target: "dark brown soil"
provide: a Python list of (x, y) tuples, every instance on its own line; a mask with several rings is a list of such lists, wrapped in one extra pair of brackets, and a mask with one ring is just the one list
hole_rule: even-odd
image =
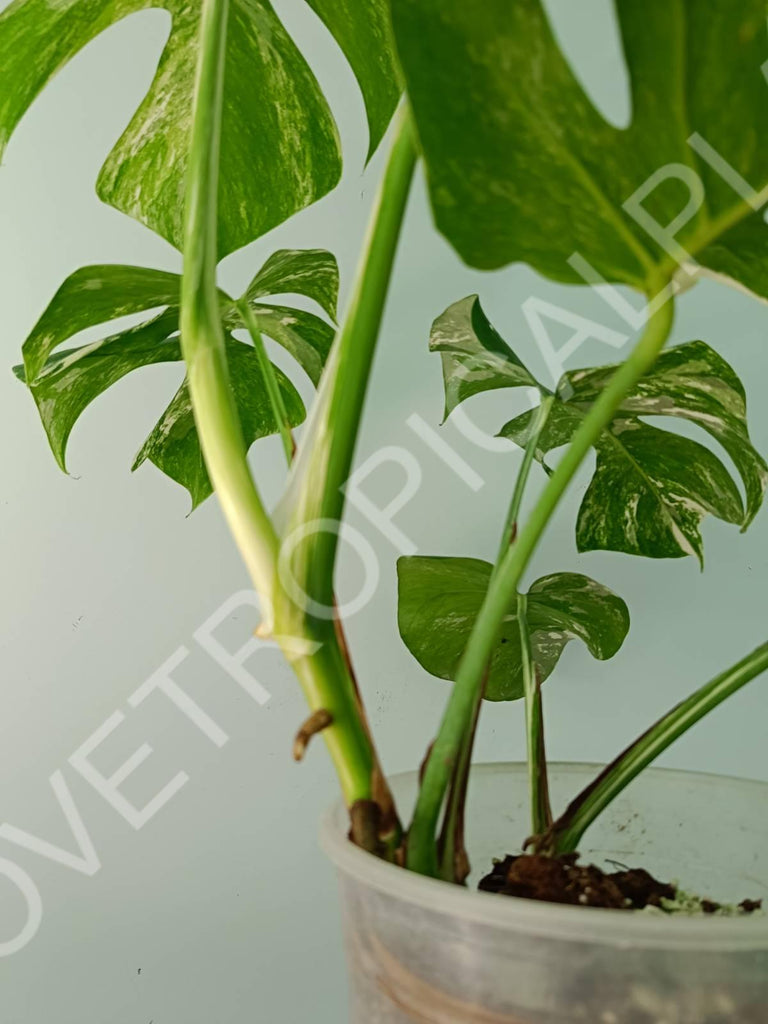
[[(492, 871), (479, 882), (479, 889), (505, 895), (561, 904), (579, 905), (612, 909), (639, 910), (649, 906), (662, 907), (662, 900), (674, 900), (677, 894), (677, 887), (660, 881), (643, 869), (629, 869), (608, 873), (596, 866), (578, 864), (578, 853), (557, 858), (533, 854), (519, 856), (508, 856), (494, 864)], [(761, 908), (761, 901), (744, 900), (739, 906), (744, 913), (751, 913)], [(702, 910), (706, 913), (713, 913), (720, 909), (720, 905), (711, 901), (702, 901)]]

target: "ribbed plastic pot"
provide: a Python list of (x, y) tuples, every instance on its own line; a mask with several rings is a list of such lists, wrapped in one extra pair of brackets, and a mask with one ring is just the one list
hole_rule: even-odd
[[(552, 905), (472, 891), (495, 857), (517, 851), (528, 830), (526, 770), (522, 764), (495, 764), (475, 767), (471, 778), (467, 828), (473, 870), (469, 890), (419, 876), (378, 860), (348, 843), (346, 811), (338, 805), (325, 816), (320, 842), (339, 872), (349, 967), (352, 1024), (745, 1024), (768, 1023), (768, 917), (761, 915), (730, 917), (689, 917)], [(768, 897), (768, 784), (710, 775), (653, 769), (635, 781), (584, 838), (582, 857), (603, 866), (624, 865), (646, 868), (664, 880), (678, 880), (684, 888), (723, 902)], [(598, 772), (598, 765), (554, 764), (550, 781), (555, 808), (560, 808)], [(399, 807), (409, 809), (416, 794), (416, 775), (409, 772), (392, 780)]]

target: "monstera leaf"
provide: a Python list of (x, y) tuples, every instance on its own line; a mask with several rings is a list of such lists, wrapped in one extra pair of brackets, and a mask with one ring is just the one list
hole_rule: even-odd
[[(107, 27), (140, 10), (163, 6), (171, 15), (171, 31), (150, 90), (101, 170), (97, 187), (100, 198), (150, 227), (180, 249), (182, 242), (182, 210), (202, 4), (199, 0), (14, 0), (0, 16), (0, 154), (25, 111), (58, 70)], [(335, 122), (314, 76), (267, 0), (231, 0), (227, 35), (226, 74), (222, 129), (218, 240), (220, 257), (241, 247), (330, 191), (340, 178), (341, 158)], [(385, 0), (308, 0), (341, 45), (358, 79), (367, 106), (371, 152), (379, 143), (399, 95)]]
[[(746, 416), (746, 396), (741, 382), (729, 364), (701, 340), (668, 349), (628, 395), (598, 441), (596, 471), (581, 504), (576, 532), (579, 551), (606, 549), (654, 557), (704, 556), (699, 524), (708, 513), (746, 529), (761, 507), (768, 481), (768, 466), (750, 442)], [(470, 395), (497, 388), (529, 385), (534, 380), (488, 322), (476, 297), (472, 296), (451, 306), (433, 325), (429, 347), (442, 353), (447, 411)], [(542, 463), (547, 453), (569, 442), (591, 406), (605, 386), (615, 366), (567, 372), (558, 384), (556, 397), (538, 442), (536, 455)], [(732, 460), (743, 482), (746, 502), (719, 457), (698, 442), (644, 422), (643, 417), (675, 417), (695, 423), (720, 443)], [(525, 448), (537, 411), (529, 410), (506, 424), (500, 434)]]
[[(190, 492), (193, 510), (213, 492), (196, 431), (189, 390), (185, 380), (143, 445), (133, 464), (134, 470), (148, 460)], [(227, 336), (227, 355), (233, 393), (238, 410), (245, 442), (248, 447), (256, 440), (277, 432), (278, 426), (270, 402), (265, 382), (251, 346)], [(298, 393), (279, 369), (274, 368), (290, 425), (295, 426), (304, 420), (305, 411)]]
[(430, 335), (430, 350), (441, 353), (445, 391), (445, 418), (463, 401), (476, 394), (492, 389), (523, 386), (538, 387), (536, 381), (488, 320), (476, 295), (472, 295), (452, 305), (433, 322)]
[[(707, 513), (746, 529), (760, 508), (768, 479), (768, 466), (751, 444), (747, 428), (745, 394), (740, 381), (728, 364), (704, 342), (696, 341), (663, 352), (653, 369), (627, 397), (596, 445), (596, 470), (579, 509), (576, 532), (578, 550), (606, 549), (660, 558), (694, 554), (703, 562), (703, 545), (699, 526)], [(567, 372), (561, 381), (557, 391), (568, 398), (554, 404), (538, 444), (537, 457), (568, 442), (615, 367)], [(746, 506), (726, 467), (715, 454), (694, 440), (644, 423), (641, 416), (671, 416), (695, 422), (723, 445), (741, 475), (747, 498)], [(500, 434), (525, 446), (533, 412), (527, 412), (508, 423)]]
[[(171, 273), (138, 267), (108, 265), (80, 268), (64, 282), (23, 344), (24, 366), (16, 371), (31, 389), (55, 458), (65, 470), (67, 442), (75, 423), (90, 403), (129, 372), (155, 363), (180, 361), (182, 357), (178, 338), (180, 277)], [(335, 317), (339, 272), (334, 256), (322, 250), (281, 250), (271, 255), (244, 293), (260, 331), (287, 348), (316, 384), (334, 336), (334, 328), (322, 318), (307, 311), (259, 302), (265, 294), (301, 294), (317, 302), (328, 315)], [(186, 387), (184, 383), (143, 446), (133, 468), (148, 460), (189, 490), (194, 508), (212, 492), (200, 449)], [(231, 337), (230, 331), (243, 326), (237, 303), (221, 291), (221, 317), (226, 331), (230, 374), (247, 444), (279, 430), (253, 347)], [(57, 352), (57, 348), (80, 332), (129, 314), (153, 311), (165, 307), (147, 321), (90, 344)], [(290, 381), (275, 368), (290, 424), (294, 427), (304, 420), (304, 405)]]
[(764, 295), (768, 295), (768, 232), (757, 210), (768, 196), (768, 87), (763, 71), (768, 55), (765, 0), (615, 0), (632, 94), (632, 122), (626, 130), (610, 125), (592, 105), (558, 46), (540, 0), (486, 0), (478, 5), (459, 0), (392, 0), (395, 37), (427, 167), (432, 204), (438, 225), (468, 264), (492, 269), (520, 259), (554, 280), (583, 283), (584, 260), (604, 279), (647, 289), (656, 268), (694, 259)]
[[(493, 567), (477, 558), (402, 557), (398, 562), (398, 623), (401, 636), (409, 650), (429, 673), (453, 681), (470, 633), (486, 593)], [(530, 648), (539, 681), (543, 682), (552, 672), (566, 644), (573, 638), (581, 639), (594, 657), (602, 660), (612, 657), (621, 646), (629, 628), (629, 614), (625, 602), (606, 587), (583, 575), (571, 573), (558, 573), (538, 579), (528, 591), (527, 610)], [(504, 621), (503, 633), (492, 655), (485, 691), (486, 699), (494, 701), (516, 700), (523, 696), (523, 663), (519, 625), (514, 603)]]

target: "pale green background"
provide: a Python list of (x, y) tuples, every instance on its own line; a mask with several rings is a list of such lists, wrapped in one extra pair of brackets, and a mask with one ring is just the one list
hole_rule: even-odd
[[(330, 1024), (346, 1020), (343, 965), (333, 873), (315, 846), (319, 812), (335, 795), (334, 779), (320, 744), (301, 767), (289, 760), (291, 737), (304, 712), (296, 684), (274, 654), (259, 655), (252, 664), (273, 700), (259, 709), (193, 644), (192, 633), (225, 598), (248, 583), (213, 500), (188, 520), (185, 494), (151, 467), (130, 475), (131, 458), (180, 379), (179, 367), (156, 367), (124, 381), (85, 415), (70, 446), (71, 480), (55, 469), (29, 397), (9, 373), (22, 339), (64, 276), (82, 264), (112, 261), (178, 268), (178, 256), (164, 242), (96, 200), (92, 185), (104, 156), (144, 93), (167, 31), (168, 15), (156, 10), (135, 16), (99, 37), (35, 105), (9, 147), (0, 176), (0, 300), (4, 372), (0, 376), (3, 423), (0, 513), (3, 576), (2, 607), (1, 818), (67, 846), (72, 843), (46, 779), (62, 766), (103, 862), (101, 873), (90, 879), (0, 841), (0, 852), (29, 870), (42, 892), (45, 916), (38, 938), (18, 956), (0, 961), (0, 1017), (4, 1024), (293, 1024), (304, 1018)], [(632, 607), (633, 627), (624, 649), (611, 664), (596, 664), (574, 643), (546, 691), (550, 753), (559, 759), (607, 759), (671, 703), (765, 638), (768, 516), (763, 513), (745, 538), (721, 523), (706, 523), (707, 571), (701, 576), (693, 559), (656, 563), (602, 553), (578, 558), (573, 539), (574, 513), (589, 474), (584, 470), (535, 560), (534, 572), (582, 569), (617, 589)], [(488, 482), (475, 496), (410, 431), (404, 423), (414, 410), (436, 425), (442, 408), (438, 361), (425, 350), (430, 320), (452, 301), (478, 290), (495, 323), (536, 371), (545, 372), (519, 308), (533, 294), (622, 329), (605, 305), (586, 291), (552, 285), (520, 266), (488, 276), (468, 271), (433, 230), (419, 178), (401, 248), (359, 451), (362, 458), (384, 444), (402, 444), (418, 455), (425, 484), (397, 522), (425, 553), (492, 556), (518, 455), (481, 452), (449, 424), (443, 434)], [(362, 174), (366, 144), (362, 106), (351, 75), (325, 32), (299, 0), (282, 0), (276, 5), (305, 49), (338, 115), (347, 156), (345, 179), (335, 194), (223, 264), (222, 283), (234, 290), (278, 246), (326, 246), (338, 254), (346, 294), (382, 157)], [(349, 624), (357, 662), (388, 770), (414, 768), (432, 736), (446, 695), (445, 685), (425, 676), (399, 643), (395, 626), (394, 550), (353, 512), (382, 559), (382, 583), (372, 604)], [(708, 283), (683, 299), (674, 340), (707, 339), (730, 361), (748, 385), (754, 440), (768, 451), (768, 312), (758, 301)], [(192, 777), (185, 789), (141, 832), (135, 833), (65, 764), (70, 754), (118, 707), (130, 717), (94, 760), (115, 768), (146, 738), (158, 751), (126, 789), (141, 804), (181, 767)], [(768, 778), (765, 748), (768, 690), (761, 680), (700, 726), (665, 759), (667, 764)], [(612, 118), (626, 120), (628, 100), (607, 0), (550, 0), (559, 31), (587, 86)], [(219, 752), (159, 698), (130, 714), (124, 700), (181, 643), (193, 651), (177, 677), (233, 737)], [(517, 759), (523, 752), (520, 706), (491, 707), (484, 718), (477, 753), (481, 759)], [(270, 439), (252, 453), (264, 494), (274, 501), (284, 478), (279, 444)], [(497, 427), (520, 400), (502, 394), (469, 410), (478, 422)], [(0, 887), (0, 939), (14, 933), (21, 907), (4, 882)], [(613, 358), (596, 342), (584, 348), (570, 365)], [(401, 485), (395, 472), (380, 474), (375, 490), (383, 501)], [(241, 643), (252, 623), (242, 615), (228, 637)], [(358, 569), (353, 555), (344, 576), (352, 586)]]

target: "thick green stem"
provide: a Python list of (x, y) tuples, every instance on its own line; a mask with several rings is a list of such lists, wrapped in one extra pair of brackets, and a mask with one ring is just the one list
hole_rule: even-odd
[(735, 665), (718, 676), (670, 711), (629, 747), (605, 769), (590, 786), (577, 797), (553, 826), (545, 841), (552, 852), (560, 854), (575, 851), (586, 830), (631, 781), (682, 735), (712, 710), (768, 668), (768, 641)]
[(473, 750), (482, 703), (482, 699), (477, 702), (473, 720), (461, 750), (454, 775), (449, 789), (444, 818), (437, 848), (439, 863), (439, 878), (457, 884), (464, 884), (471, 868), (465, 844), (465, 810)]
[[(474, 742), (482, 704), (482, 693), (477, 700), (471, 728), (465, 736), (451, 783), (438, 845), (439, 875), (445, 880), (462, 882), (468, 873), (468, 861), (464, 845), (464, 810)], [(522, 503), (539, 441), (554, 401), (554, 395), (542, 393), (541, 403), (533, 420), (530, 434), (516, 479), (503, 531), (500, 550), (494, 569), (495, 575), (506, 551), (515, 542)], [(542, 760), (537, 769), (529, 759), (532, 806), (548, 808), (548, 788), (544, 752), (543, 720), (539, 695), (538, 727), (540, 739), (536, 749), (542, 753)], [(526, 713), (527, 731), (530, 736), (531, 720), (536, 711), (526, 698)], [(530, 669), (530, 640), (526, 633), (523, 650), (528, 653)], [(551, 822), (551, 816), (547, 821), (548, 826)]]
[(358, 801), (373, 799), (372, 781), (375, 759), (371, 742), (363, 723), (353, 683), (334, 633), (330, 631), (327, 637), (309, 645), (305, 654), (301, 654), (301, 643), (293, 648), (281, 638), (285, 652), (302, 686), (308, 705), (312, 712), (327, 711), (331, 717), (331, 724), (321, 732), (337, 772), (345, 801), (350, 807)]
[[(354, 800), (354, 794), (367, 790), (367, 783), (355, 775), (354, 766), (361, 767), (367, 779), (375, 762), (372, 750), (357, 741), (350, 750), (350, 740), (357, 736), (356, 715), (349, 717), (353, 703), (347, 694), (342, 702), (338, 700), (339, 692), (329, 694), (325, 682), (348, 675), (359, 704), (359, 714), (372, 745), (372, 740), (360, 699), (342, 622), (338, 615), (334, 620), (335, 642), (326, 649), (323, 658), (308, 659), (307, 664), (300, 666), (295, 662), (294, 667), (305, 683), (304, 691), (313, 712), (327, 712), (336, 729), (326, 736), (332, 759), (340, 765), (339, 773), (342, 788)], [(296, 451), (296, 447), (275, 369), (267, 354), (262, 335), (248, 299), (243, 296), (236, 304), (243, 322), (250, 334), (265, 382), (273, 414), (280, 433), (287, 465), (291, 467)], [(344, 670), (340, 672), (337, 660), (333, 671), (329, 672), (328, 657), (335, 659), (338, 653), (343, 660)], [(345, 716), (348, 724), (343, 726)]]
[(521, 645), (525, 708), (528, 773), (532, 832), (535, 837), (546, 831), (553, 824), (549, 793), (541, 688), (532, 654), (527, 612), (527, 595), (517, 594), (517, 614)]
[[(409, 109), (400, 110), (395, 137), (373, 210), (349, 305), (321, 380), (317, 399), (304, 433), (306, 441), (300, 446), (283, 506), (287, 510), (286, 537), (297, 531), (308, 535), (290, 559), (291, 576), (328, 618), (332, 614), (334, 565), (345, 501), (343, 488), (350, 473), (364, 401), (416, 161), (416, 151)], [(318, 527), (307, 533), (307, 527)]]
[(287, 463), (290, 468), (295, 452), (295, 445), (284, 401), (274, 367), (267, 354), (262, 335), (250, 304), (244, 298), (237, 301), (236, 306), (252, 340), (267, 391), (271, 407), (281, 438)]
[[(525, 527), (503, 557), (493, 577), (464, 652), (439, 731), (426, 766), (408, 840), (408, 867), (425, 874), (436, 874), (435, 829), (445, 795), (466, 731), (470, 728), (485, 669), (499, 636), (504, 617), (515, 598), (518, 584), (553, 513), (580, 465), (635, 383), (651, 368), (667, 339), (673, 319), (673, 303), (668, 299), (650, 318), (642, 336), (626, 361), (618, 367), (602, 393), (592, 406), (543, 491)], [(653, 293), (660, 292), (667, 282), (659, 282)]]
[[(216, 282), (216, 245), (218, 168), (225, 43), (228, 8), (228, 0), (203, 0), (201, 19), (201, 46), (197, 74), (185, 213), (185, 237), (181, 308), (181, 333), (194, 415), (207, 468), (227, 519), (261, 599), (263, 620), (260, 632), (267, 635), (273, 631), (273, 601), (278, 552), (278, 538), (258, 494), (248, 467), (246, 448), (229, 379)], [(375, 761), (369, 737), (362, 721), (356, 695), (332, 627), (329, 636), (319, 640), (298, 622), (295, 629), (282, 629), (277, 639), (296, 670), (312, 710), (326, 709), (333, 723), (322, 731), (337, 769), (346, 800), (350, 805), (371, 795)]]
[(309, 638), (320, 646), (317, 655), (299, 654), (291, 659), (313, 709), (326, 708), (335, 720), (323, 733), (339, 772), (348, 805), (368, 801), (376, 803), (382, 812), (382, 834), (389, 837), (399, 834), (393, 802), (376, 757), (358, 695), (335, 631), (334, 568), (344, 504), (343, 486), (350, 472), (366, 391), (417, 155), (408, 109), (403, 109), (375, 204), (349, 307), (331, 352), (282, 505), (284, 528), (275, 589), (277, 633)]
[(197, 429), (208, 472), (229, 525), (260, 596), (265, 629), (269, 629), (272, 619), (271, 595), (278, 543), (275, 531), (254, 484), (247, 462), (246, 448), (229, 379), (224, 336), (220, 320), (219, 298), (216, 287), (218, 166), (228, 0), (203, 0), (201, 16), (201, 39), (194, 100), (194, 111), (185, 204), (184, 267), (181, 292), (181, 340)]

